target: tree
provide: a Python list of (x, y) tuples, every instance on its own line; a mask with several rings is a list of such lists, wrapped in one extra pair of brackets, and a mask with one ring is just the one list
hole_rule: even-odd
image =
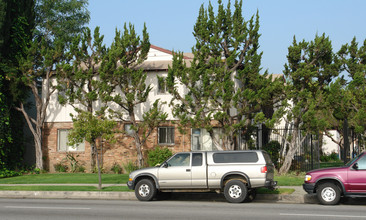
[[(36, 168), (43, 169), (42, 148), (42, 127), (46, 117), (46, 112), (50, 97), (55, 92), (55, 88), (52, 82), (52, 78), (56, 72), (56, 68), (60, 63), (66, 59), (65, 53), (68, 49), (69, 43), (71, 38), (82, 30), (89, 19), (89, 14), (86, 8), (87, 2), (83, 0), (65, 0), (56, 2), (52, 0), (38, 0), (35, 8), (36, 14), (36, 28), (31, 42), (28, 47), (24, 48), (26, 56), (19, 58), (19, 70), (22, 74), (21, 77), (9, 76), (14, 80), (19, 80), (22, 84), (30, 89), (35, 99), (36, 118), (33, 118), (27, 113), (24, 100), (19, 101), (16, 109), (24, 115), (26, 122), (33, 135), (34, 139), (36, 156)], [(42, 87), (42, 94), (39, 92)]]
[[(346, 89), (348, 91), (350, 99), (349, 103), (350, 105), (346, 114), (350, 116), (350, 125), (354, 128), (356, 133), (366, 135), (366, 104), (365, 100), (366, 94), (366, 40), (364, 40), (363, 45), (359, 47), (355, 37), (350, 44), (343, 45), (338, 54), (340, 60), (342, 64), (342, 70), (346, 71), (351, 79), (348, 83)], [(352, 112), (355, 114), (348, 114)]]
[[(103, 59), (106, 54), (106, 49), (103, 43), (104, 36), (99, 34), (99, 27), (96, 27), (92, 38), (90, 29), (88, 28), (80, 35), (76, 36), (73, 40), (68, 55), (70, 61), (63, 64), (58, 71), (58, 90), (60, 91), (59, 100), (61, 104), (70, 104), (75, 110), (77, 114), (72, 116), (74, 122), (86, 127), (72, 130), (72, 136), (83, 137), (91, 144), (91, 169), (94, 170), (97, 160), (98, 173), (100, 170), (98, 154), (97, 139), (103, 137), (102, 131), (107, 134), (112, 133), (111, 129), (115, 123), (106, 119), (105, 112), (107, 107), (105, 103), (100, 101), (101, 84), (98, 70)], [(90, 126), (86, 120), (88, 118), (93, 121), (100, 121), (99, 127)], [(84, 141), (79, 138), (78, 141)]]
[(142, 69), (138, 67), (147, 57), (150, 47), (149, 36), (145, 25), (143, 29), (142, 39), (136, 33), (133, 25), (129, 24), (128, 29), (125, 23), (123, 34), (116, 30), (116, 36), (106, 56), (101, 65), (100, 77), (104, 83), (103, 94), (104, 100), (112, 104), (117, 106), (117, 108), (110, 108), (109, 111), (112, 117), (124, 122), (132, 125), (133, 133), (138, 159), (138, 166), (141, 167), (144, 165), (144, 159), (142, 149), (153, 129), (157, 127), (161, 122), (166, 120), (168, 114), (161, 112), (161, 104), (158, 99), (150, 108), (143, 110), (142, 121), (136, 113), (137, 108), (147, 101), (149, 95), (152, 87), (146, 84), (147, 73)]
[(359, 47), (355, 37), (349, 44), (343, 45), (337, 54), (338, 61), (341, 66), (340, 71), (342, 73), (348, 74), (348, 77), (342, 76), (329, 85), (329, 93), (326, 104), (326, 108), (323, 117), (327, 118), (327, 122), (329, 122), (328, 128), (337, 131), (340, 137), (339, 140), (335, 139), (327, 130), (325, 133), (328, 137), (342, 149), (345, 150), (344, 141), (345, 125), (351, 127), (355, 133), (365, 135), (366, 119), (366, 107), (364, 98), (366, 94), (366, 76), (365, 78), (366, 70), (366, 41), (364, 41), (363, 46)]
[(32, 31), (34, 27), (34, 1), (1, 0), (0, 3), (0, 79), (0, 92), (1, 96), (0, 107), (1, 116), (0, 129), (0, 149), (1, 153), (0, 160), (3, 164), (4, 168), (13, 169), (20, 165), (22, 161), (24, 148), (23, 137), (23, 129), (24, 123), (19, 112), (12, 110), (17, 101), (23, 100), (27, 97), (29, 90), (25, 89), (23, 85), (19, 84), (16, 80), (10, 80), (9, 75), (13, 75), (16, 79), (20, 74), (17, 68), (18, 63), (17, 58), (25, 56), (25, 49), (28, 45), (32, 37)]
[(98, 189), (101, 189), (102, 187), (100, 162), (96, 145), (96, 141), (101, 138), (102, 139), (110, 141), (114, 139), (114, 130), (116, 123), (107, 119), (102, 116), (97, 116), (90, 112), (86, 111), (81, 111), (78, 115), (73, 118), (73, 124), (74, 128), (71, 131), (68, 137), (69, 139), (69, 144), (72, 145), (83, 142), (85, 140), (91, 144), (91, 148), (94, 149), (96, 156), (98, 171)]
[[(267, 72), (261, 75), (261, 59), (262, 53), (259, 52), (259, 17), (258, 13), (246, 22), (242, 16), (242, 1), (235, 1), (235, 10), (232, 14), (230, 0), (226, 9), (220, 0), (219, 0), (218, 12), (216, 16), (210, 2), (207, 10), (202, 4), (193, 32), (196, 42), (192, 50), (194, 57), (190, 64), (184, 61), (182, 52), (174, 54), (173, 62), (167, 77), (167, 87), (174, 98), (171, 102), (173, 109), (173, 115), (179, 118), (181, 126), (190, 126), (194, 128), (206, 128), (217, 148), (230, 150), (238, 149), (238, 133), (249, 138), (252, 133), (254, 126), (252, 122), (257, 118), (263, 120), (262, 108), (273, 101), (275, 91), (279, 91), (273, 86), (279, 82), (273, 83)], [(213, 132), (214, 127), (222, 128), (223, 147), (221, 147)], [(177, 84), (181, 84), (188, 90), (188, 94), (180, 94), (177, 89)]]
[(287, 80), (285, 94), (288, 101), (288, 106), (284, 112), (286, 116), (285, 119), (287, 123), (291, 124), (293, 128), (293, 132), (288, 138), (284, 137), (285, 143), (288, 147), (283, 149), (282, 154), (284, 161), (279, 171), (280, 175), (289, 171), (293, 159), (296, 152), (302, 144), (308, 134), (315, 133), (326, 130), (326, 122), (324, 118), (318, 117), (322, 104), (326, 98), (326, 86), (339, 74), (339, 69), (337, 65), (334, 61), (334, 55), (332, 49), (331, 41), (324, 34), (321, 36), (315, 36), (314, 40), (310, 42), (303, 41), (298, 43), (294, 37), (293, 43), (288, 49), (288, 64), (285, 64), (285, 68), (284, 73)]

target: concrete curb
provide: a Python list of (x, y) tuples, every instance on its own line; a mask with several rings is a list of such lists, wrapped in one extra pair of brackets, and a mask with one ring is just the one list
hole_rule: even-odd
[[(134, 192), (103, 192), (81, 191), (0, 191), (0, 198), (13, 198), (44, 199), (90, 199), (113, 200), (137, 200), (135, 196)], [(286, 188), (294, 188), (295, 192), (291, 194), (286, 195), (266, 194), (258, 194), (254, 202), (286, 203), (300, 204), (301, 203), (318, 203), (316, 196), (308, 195), (302, 190), (302, 187), (283, 187)], [(203, 201), (225, 201), (223, 194), (209, 193), (174, 193), (173, 199), (168, 200)]]

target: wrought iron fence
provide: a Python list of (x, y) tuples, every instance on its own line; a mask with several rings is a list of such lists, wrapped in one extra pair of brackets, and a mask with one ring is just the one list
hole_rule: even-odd
[[(353, 157), (365, 150), (365, 136), (357, 135), (350, 129), (350, 133), (347, 137), (350, 143), (348, 147), (339, 146), (335, 143), (332, 144), (336, 147), (333, 152), (338, 160), (326, 163), (324, 149), (325, 143), (323, 134), (311, 135), (307, 135), (302, 143), (298, 143), (297, 149), (292, 161), (291, 170), (302, 171), (307, 171), (319, 168), (333, 166), (339, 166), (345, 163)], [(272, 129), (264, 132), (263, 129), (259, 128), (253, 138), (255, 142), (254, 144), (252, 140), (249, 144), (242, 140), (242, 149), (262, 149), (267, 144), (272, 141), (278, 142), (281, 146), (279, 161), (277, 161), (278, 167), (282, 164), (281, 160), (288, 148), (286, 140), (292, 135), (294, 130), (290, 128)], [(301, 132), (299, 132), (299, 139), (305, 138)], [(263, 133), (267, 134), (264, 137)]]

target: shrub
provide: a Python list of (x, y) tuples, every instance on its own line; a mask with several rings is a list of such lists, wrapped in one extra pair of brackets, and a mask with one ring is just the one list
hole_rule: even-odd
[(336, 152), (332, 152), (332, 153), (328, 155), (326, 154), (321, 155), (320, 157), (320, 161), (323, 162), (339, 162), (340, 160), (337, 153)]
[(277, 141), (271, 141), (264, 146), (263, 146), (262, 150), (265, 150), (270, 156), (272, 161), (275, 165), (277, 168), (277, 165), (279, 157), (279, 153), (281, 149), (281, 146), (279, 142)]
[(23, 175), (19, 172), (18, 172), (10, 170), (3, 168), (3, 170), (0, 170), (0, 178), (3, 178), (10, 177), (18, 176)]
[(72, 173), (73, 171), (73, 173), (77, 171), (77, 169), (79, 166), (79, 162), (77, 161), (77, 157), (79, 157), (79, 155), (75, 155), (77, 156), (75, 158), (74, 155), (70, 153), (67, 153), (66, 158), (66, 160), (70, 163), (71, 171)]
[(127, 164), (123, 164), (123, 168), (125, 172), (126, 173), (128, 174), (132, 172), (133, 171), (138, 169), (138, 166), (132, 162), (130, 160)]
[(163, 147), (158, 146), (153, 149), (149, 150), (148, 150), (147, 154), (148, 158), (147, 159), (147, 163), (150, 167), (160, 164), (173, 155), (172, 151), (166, 147), (163, 148)]
[(112, 171), (116, 174), (121, 174), (122, 172), (122, 168), (119, 164), (115, 163), (114, 163), (111, 169), (111, 171)]
[(67, 172), (68, 168), (68, 167), (60, 162), (60, 163), (55, 164), (54, 167), (56, 172)]

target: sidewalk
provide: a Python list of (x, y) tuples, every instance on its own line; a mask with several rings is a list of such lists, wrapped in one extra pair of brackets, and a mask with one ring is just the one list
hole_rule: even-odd
[[(0, 198), (10, 198), (53, 199), (96, 199), (119, 200), (137, 200), (135, 196), (134, 192), (105, 192), (83, 191), (0, 191)], [(284, 186), (281, 188), (292, 188), (296, 190), (293, 193), (288, 195), (284, 194), (280, 195), (270, 194), (258, 194), (254, 202), (288, 203), (318, 203), (316, 197), (308, 195), (302, 188), (302, 186)], [(215, 193), (174, 193), (174, 196), (169, 200), (190, 200), (195, 201), (199, 200), (204, 201), (225, 201), (223, 195)], [(95, 186), (99, 186), (96, 184), (35, 184), (33, 185), (46, 186)], [(28, 186), (32, 184), (0, 184), (0, 186)], [(126, 186), (126, 184), (103, 184), (103, 187), (112, 186)]]

